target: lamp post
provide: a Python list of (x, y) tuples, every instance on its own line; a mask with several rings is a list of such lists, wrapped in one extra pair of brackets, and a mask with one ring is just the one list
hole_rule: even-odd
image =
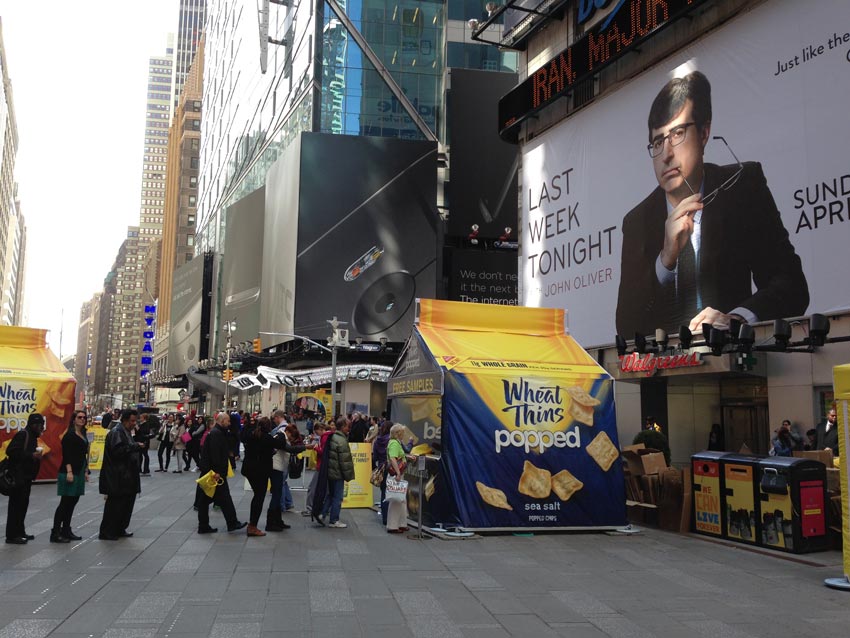
[[(226, 351), (226, 357), (225, 370), (230, 370), (230, 358), (232, 345), (231, 343), (232, 333), (236, 328), (235, 318), (225, 322), (222, 329), (227, 332)], [(225, 381), (224, 410), (229, 413), (230, 408), (229, 403), (229, 381)]]
[(331, 354), (331, 388), (332, 400), (331, 410), (336, 416), (337, 410), (336, 404), (337, 396), (337, 349), (339, 346), (348, 347), (348, 341), (347, 330), (343, 336), (338, 328), (343, 322), (339, 322), (335, 316), (327, 322), (331, 324), (333, 332), (328, 342), (329, 347), (323, 345), (307, 337), (291, 333), (269, 332), (260, 332), (261, 335), (280, 336), (298, 339), (316, 346), (322, 350)]

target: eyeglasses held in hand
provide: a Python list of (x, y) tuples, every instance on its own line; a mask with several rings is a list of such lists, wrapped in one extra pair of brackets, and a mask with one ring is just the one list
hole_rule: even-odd
[[(744, 168), (742, 163), (734, 153), (734, 152), (722, 136), (713, 136), (713, 139), (722, 141), (737, 163), (737, 168), (732, 175), (715, 189), (701, 198), (701, 203), (705, 206), (709, 204), (715, 199), (719, 192), (729, 190), (738, 180)], [(697, 193), (691, 186), (683, 175), (683, 180), (693, 195)]]

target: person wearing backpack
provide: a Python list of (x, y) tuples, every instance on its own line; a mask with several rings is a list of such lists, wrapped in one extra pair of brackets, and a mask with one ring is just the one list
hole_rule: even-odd
[(25, 532), (25, 519), (28, 508), (32, 482), (38, 474), (42, 457), (42, 451), (38, 444), (38, 437), (44, 432), (45, 420), (41, 414), (33, 413), (28, 416), (26, 427), (13, 437), (9, 444), (6, 452), (11, 472), (16, 483), (9, 493), (6, 529), (6, 544), (25, 544), (35, 537)]

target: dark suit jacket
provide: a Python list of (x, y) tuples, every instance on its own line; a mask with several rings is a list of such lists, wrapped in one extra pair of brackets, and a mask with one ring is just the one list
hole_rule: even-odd
[[(703, 304), (726, 313), (738, 307), (748, 308), (761, 321), (805, 314), (809, 301), (807, 281), (766, 181), (760, 163), (747, 162), (737, 182), (727, 190), (722, 190), (704, 209), (701, 220), (700, 263), (699, 280)], [(676, 331), (682, 325), (687, 325), (700, 309), (683, 307), (677, 302), (675, 285), (659, 285), (655, 271), (656, 260), (663, 246), (667, 206), (665, 193), (659, 187), (624, 217), (620, 283), (616, 319), (617, 333), (629, 339), (636, 332), (652, 336), (656, 327)], [(734, 173), (738, 165), (720, 166), (705, 163), (704, 193), (711, 193)], [(758, 291), (752, 293), (752, 281)]]
[(832, 450), (834, 456), (839, 456), (839, 451), (838, 426), (837, 421), (834, 427), (831, 428), (829, 432), (826, 432), (826, 421), (823, 421), (816, 426), (816, 446), (818, 450), (822, 450), (828, 447)]

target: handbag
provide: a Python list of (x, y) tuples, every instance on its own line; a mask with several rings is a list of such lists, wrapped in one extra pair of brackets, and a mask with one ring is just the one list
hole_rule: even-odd
[(223, 484), (224, 480), (220, 477), (216, 478), (215, 473), (211, 470), (195, 481), (201, 488), (207, 497), (213, 498), (217, 486)]
[(288, 477), (294, 479), (300, 478), (302, 474), (304, 461), (296, 454), (290, 454), (289, 464), (288, 469)]
[[(18, 487), (16, 476), (8, 457), (5, 457), (0, 463), (0, 494), (7, 496)], [(28, 447), (29, 437), (29, 432), (24, 430), (25, 434), (24, 451)]]
[(764, 468), (760, 483), (761, 489), (764, 493), (772, 494), (779, 494), (784, 495), (788, 493), (788, 483), (786, 475), (780, 475), (775, 468)]
[(387, 477), (386, 494), (385, 500), (388, 502), (405, 502), (408, 488), (408, 482), (404, 480), (398, 480), (392, 477)]
[[(397, 460), (397, 464), (399, 469), (398, 477), (403, 477), (406, 469), (407, 464), (405, 460)], [(396, 476), (395, 471), (393, 468), (392, 464), (388, 463), (386, 465), (388, 472), (390, 476)]]
[(183, 443), (188, 444), (192, 439), (192, 435), (189, 431), (185, 431), (180, 437), (180, 439)]
[(7, 457), (0, 462), (0, 494), (7, 496), (17, 487), (14, 473)]
[(378, 464), (372, 472), (370, 476), (370, 483), (376, 487), (380, 487), (383, 482), (386, 470), (386, 464)]

